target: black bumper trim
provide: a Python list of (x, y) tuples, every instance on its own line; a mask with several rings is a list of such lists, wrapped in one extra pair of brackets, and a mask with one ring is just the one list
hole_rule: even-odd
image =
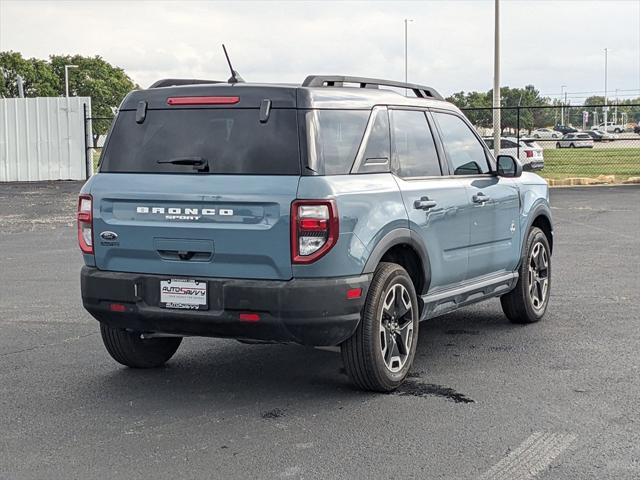
[[(188, 277), (196, 280), (207, 281), (209, 310), (174, 310), (159, 307), (159, 281), (171, 278), (186, 278), (181, 276), (143, 274), (101, 271), (95, 268), (84, 266), (81, 272), (81, 289), (84, 308), (99, 321), (116, 328), (127, 328), (135, 331), (200, 336), (223, 337), (279, 342), (289, 342), (319, 346), (337, 345), (351, 336), (357, 327), (372, 275), (368, 274), (352, 277), (312, 279), (294, 279), (286, 281), (200, 278)], [(239, 312), (258, 312), (261, 320), (255, 322), (239, 321)], [(353, 288), (362, 288), (362, 295), (355, 299), (347, 299), (346, 291)], [(126, 311), (116, 312), (109, 310), (112, 303), (124, 304)]]

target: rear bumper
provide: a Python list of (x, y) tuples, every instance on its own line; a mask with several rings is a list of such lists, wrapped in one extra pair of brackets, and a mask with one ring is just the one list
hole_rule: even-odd
[[(81, 272), (81, 286), (83, 305), (97, 320), (115, 328), (127, 328), (135, 331), (200, 336), (225, 337), (280, 342), (290, 342), (319, 346), (337, 345), (351, 336), (357, 327), (372, 275), (349, 277), (314, 279), (295, 279), (287, 281), (193, 278), (208, 282), (208, 310), (173, 310), (159, 307), (160, 281), (176, 277), (170, 276), (101, 271), (95, 268), (84, 266)], [(239, 321), (239, 314), (244, 312), (259, 313), (260, 321)], [(347, 290), (361, 287), (362, 293), (359, 298), (347, 299)], [(124, 312), (110, 311), (113, 303), (124, 304)]]

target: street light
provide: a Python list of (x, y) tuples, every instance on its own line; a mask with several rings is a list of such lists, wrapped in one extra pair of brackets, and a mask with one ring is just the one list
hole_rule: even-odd
[(78, 65), (66, 65), (64, 66), (65, 74), (65, 96), (69, 98), (69, 85), (68, 70), (71, 68), (78, 68)]
[[(566, 95), (567, 95), (565, 91), (563, 90), (567, 88), (567, 85), (561, 85), (561, 96), (560, 100), (561, 106), (561, 124), (565, 126), (564, 115), (564, 106), (566, 103)], [(563, 99), (564, 96), (564, 101)]]
[(603, 110), (604, 124), (604, 131), (606, 132), (608, 127), (607, 118), (608, 114), (607, 97), (607, 87), (608, 65), (608, 48), (605, 48), (604, 51), (605, 55), (604, 70), (604, 106)]
[(500, 46), (499, 13), (499, 0), (495, 0), (494, 11), (494, 73), (493, 96), (493, 107), (494, 153), (496, 157), (499, 155), (501, 143), (501, 113), (500, 108), (501, 104), (500, 79)]
[[(405, 83), (408, 83), (408, 23), (414, 21), (411, 19), (404, 18), (404, 42), (405, 64)], [(405, 89), (405, 96), (407, 96), (407, 89)]]

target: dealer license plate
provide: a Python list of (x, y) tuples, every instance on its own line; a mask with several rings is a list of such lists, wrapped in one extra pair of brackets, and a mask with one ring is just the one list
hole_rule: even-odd
[(205, 310), (208, 308), (207, 297), (207, 283), (202, 281), (179, 279), (172, 279), (160, 282), (160, 306), (164, 308), (177, 309)]

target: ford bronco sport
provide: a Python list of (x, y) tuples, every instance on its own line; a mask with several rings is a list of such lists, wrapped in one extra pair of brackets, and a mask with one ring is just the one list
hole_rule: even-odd
[[(430, 87), (364, 78), (312, 75), (298, 86), (175, 80), (161, 80), (148, 89), (131, 92), (122, 102), (101, 156), (98, 172), (83, 186), (78, 203), (78, 240), (85, 259), (81, 277), (83, 305), (99, 322), (105, 347), (116, 361), (133, 368), (158, 367), (170, 359), (185, 336), (228, 337), (243, 341), (290, 342), (315, 346), (340, 346), (347, 373), (359, 388), (387, 392), (399, 386), (410, 369), (416, 350), (419, 322), (492, 297), (500, 297), (504, 313), (514, 323), (531, 323), (543, 318), (549, 299), (553, 237), (547, 185), (541, 177), (527, 171), (511, 156), (494, 157), (462, 113)], [(403, 96), (397, 89), (407, 89), (415, 96)]]

